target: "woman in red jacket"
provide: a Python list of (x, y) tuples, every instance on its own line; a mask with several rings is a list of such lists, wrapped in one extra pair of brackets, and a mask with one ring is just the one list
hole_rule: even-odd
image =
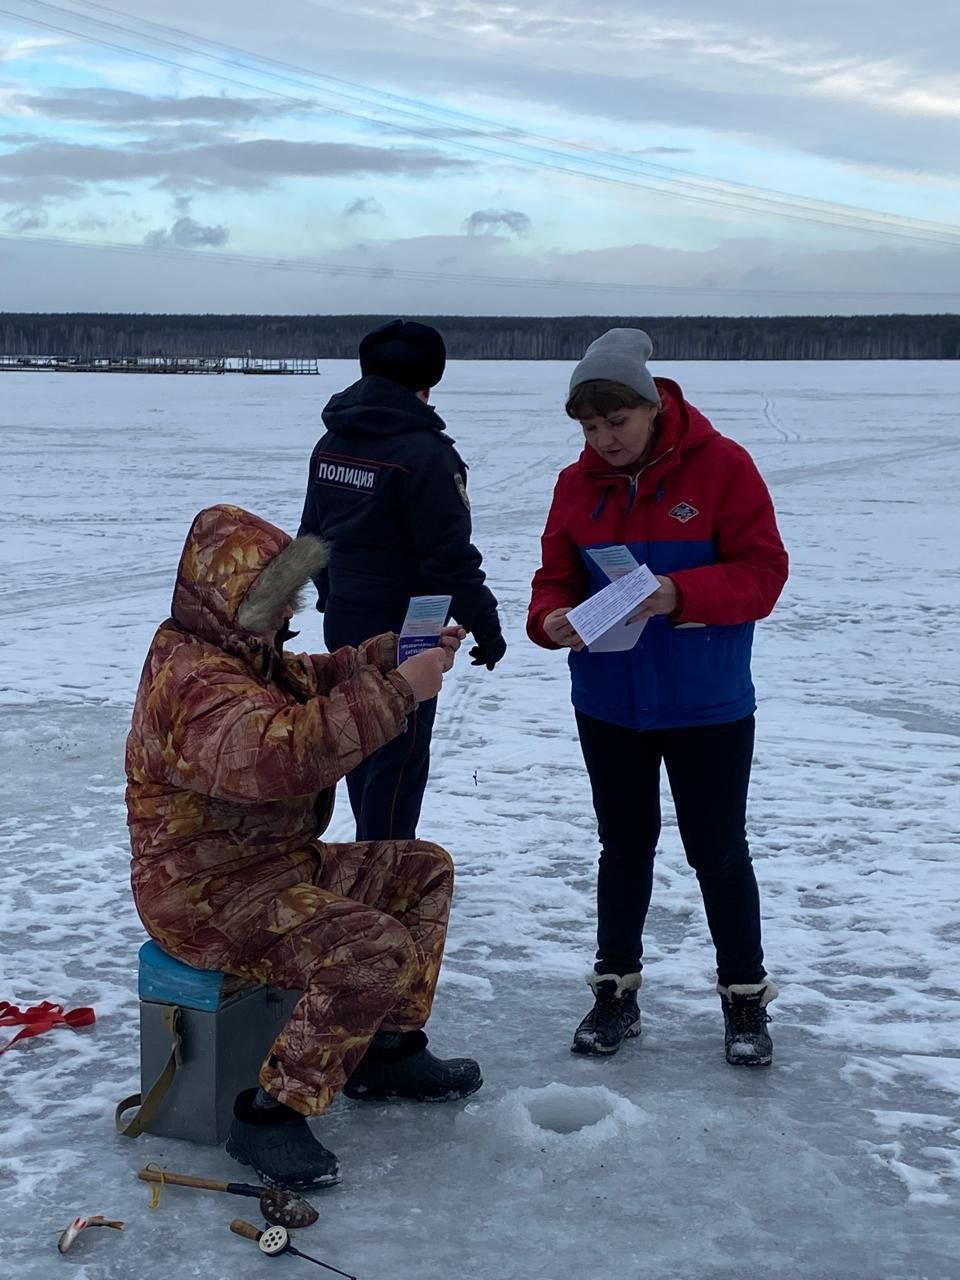
[[(768, 491), (746, 449), (722, 435), (688, 402), (675, 382), (649, 374), (650, 339), (641, 329), (612, 329), (592, 343), (571, 377), (566, 413), (582, 426), (586, 445), (578, 460), (560, 473), (542, 540), (542, 564), (534, 577), (527, 629), (531, 640), (545, 648), (569, 648), (573, 704), (598, 821), (601, 850), (598, 879), (598, 952), (589, 980), (596, 1002), (574, 1033), (573, 1052), (608, 1055), (641, 1030), (636, 996), (641, 983), (642, 933), (651, 895), (654, 857), (660, 830), (660, 767), (665, 764), (686, 856), (697, 875), (717, 958), (718, 989), (724, 1011), (726, 1056), (733, 1065), (766, 1065), (773, 1059), (766, 1007), (778, 992), (764, 970), (758, 890), (746, 839), (745, 812), (754, 741), (755, 697), (750, 668), (753, 623), (771, 613), (787, 578), (788, 563)], [(569, 610), (608, 584), (602, 549), (625, 546), (658, 577), (659, 586), (634, 615), (646, 622), (634, 647), (624, 652), (590, 652), (567, 620)]]

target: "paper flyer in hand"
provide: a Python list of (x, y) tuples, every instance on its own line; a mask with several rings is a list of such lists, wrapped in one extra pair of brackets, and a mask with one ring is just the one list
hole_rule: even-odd
[[(646, 619), (631, 624), (626, 620), (646, 598), (659, 588), (659, 581), (646, 565), (639, 565), (627, 546), (620, 545), (587, 550), (590, 556), (611, 581), (611, 585), (590, 598), (568, 614), (568, 620), (588, 646), (590, 653), (626, 652), (635, 646), (646, 624)], [(584, 626), (590, 632), (589, 636), (583, 631)]]
[(587, 549), (587, 553), (604, 573), (611, 582), (629, 574), (639, 568), (639, 563), (626, 545), (613, 545), (604, 547)]
[(452, 602), (452, 596), (417, 596), (411, 599), (398, 641), (398, 665), (414, 655), (439, 645), (441, 633), (446, 623)]

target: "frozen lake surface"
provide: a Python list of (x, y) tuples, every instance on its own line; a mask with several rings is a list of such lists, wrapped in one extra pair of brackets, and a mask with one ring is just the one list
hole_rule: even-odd
[[(567, 365), (453, 363), (434, 399), (470, 465), (476, 536), (503, 609), (511, 651), (494, 674), (460, 665), (442, 695), (432, 783), (420, 832), (454, 852), (460, 877), (431, 1041), (439, 1052), (476, 1054), (487, 1084), (465, 1108), (337, 1107), (316, 1128), (344, 1165), (344, 1184), (317, 1197), (322, 1221), (296, 1243), (364, 1280), (471, 1280), (603, 1276), (667, 1280), (954, 1280), (960, 1273), (960, 815), (960, 683), (957, 630), (960, 613), (960, 363), (661, 364), (718, 427), (750, 448), (774, 492), (793, 576), (773, 617), (758, 627), (754, 671), (761, 702), (749, 831), (763, 898), (768, 964), (783, 993), (773, 1008), (776, 1063), (770, 1072), (732, 1071), (722, 1060), (722, 1025), (700, 899), (666, 807), (643, 990), (644, 1034), (608, 1063), (572, 1058), (568, 1041), (589, 1000), (582, 978), (591, 960), (596, 837), (562, 658), (527, 643), (522, 622), (554, 475), (578, 453), (578, 429), (561, 413)], [(319, 378), (159, 377), (23, 374), (0, 375), (0, 613), (0, 788), (0, 999), (95, 1006), (96, 1027), (41, 1036), (0, 1057), (0, 1182), (7, 1214), (2, 1271), (21, 1280), (44, 1280), (58, 1269), (84, 1280), (243, 1279), (309, 1263), (267, 1260), (226, 1228), (256, 1204), (167, 1188), (155, 1213), (134, 1173), (147, 1162), (223, 1179), (244, 1176), (222, 1152), (146, 1137), (131, 1143), (112, 1134), (113, 1104), (137, 1085), (136, 951), (143, 937), (129, 894), (121, 751), (139, 670), (155, 625), (165, 617), (182, 540), (197, 509), (234, 501), (295, 532), (322, 402), (354, 377), (352, 365), (328, 363)], [(56, 1232), (79, 1212), (126, 1219), (124, 1234), (89, 1232), (64, 1260), (55, 1256)], [(319, 616), (302, 615), (302, 647), (322, 648)], [(344, 794), (328, 838), (351, 831)]]

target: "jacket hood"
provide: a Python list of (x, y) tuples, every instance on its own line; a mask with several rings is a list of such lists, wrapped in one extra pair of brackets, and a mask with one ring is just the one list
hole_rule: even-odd
[(432, 407), (426, 404), (412, 391), (379, 375), (368, 375), (331, 398), (323, 411), (322, 419), (327, 430), (338, 433), (374, 436), (388, 436), (427, 430), (445, 430), (444, 422)]
[[(654, 489), (666, 471), (677, 465), (683, 456), (703, 446), (720, 434), (703, 414), (685, 400), (680, 386), (671, 379), (657, 377), (655, 382), (661, 401), (661, 409), (657, 419), (657, 428), (650, 460), (640, 468), (637, 484), (638, 490)], [(627, 482), (638, 474), (635, 468), (627, 467), (614, 469), (589, 446), (585, 445), (577, 465), (592, 481), (606, 487), (621, 481)]]
[(236, 506), (221, 504), (202, 510), (193, 521), (181, 554), (171, 609), (172, 619), (183, 629), (219, 646), (239, 633), (258, 635), (268, 631), (288, 604), (294, 603), (301, 588), (327, 565), (328, 551), (325, 542), (309, 534), (292, 540), (288, 534), (259, 517)]

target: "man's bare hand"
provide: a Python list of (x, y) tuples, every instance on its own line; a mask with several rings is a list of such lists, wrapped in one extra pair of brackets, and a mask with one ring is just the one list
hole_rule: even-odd
[(407, 659), (395, 669), (409, 684), (418, 703), (428, 700), (438, 695), (442, 686), (444, 672), (449, 669), (448, 662), (452, 665), (452, 655), (448, 659), (449, 650), (438, 646), (424, 651)]
[(445, 659), (444, 672), (449, 671), (453, 666), (455, 656), (467, 634), (464, 628), (460, 626), (449, 626), (444, 628), (441, 634), (439, 644)]
[(569, 608), (560, 608), (547, 615), (543, 623), (543, 629), (549, 638), (562, 647), (569, 647), (578, 652), (584, 649), (584, 643), (573, 627), (567, 620), (567, 614), (571, 612)]

